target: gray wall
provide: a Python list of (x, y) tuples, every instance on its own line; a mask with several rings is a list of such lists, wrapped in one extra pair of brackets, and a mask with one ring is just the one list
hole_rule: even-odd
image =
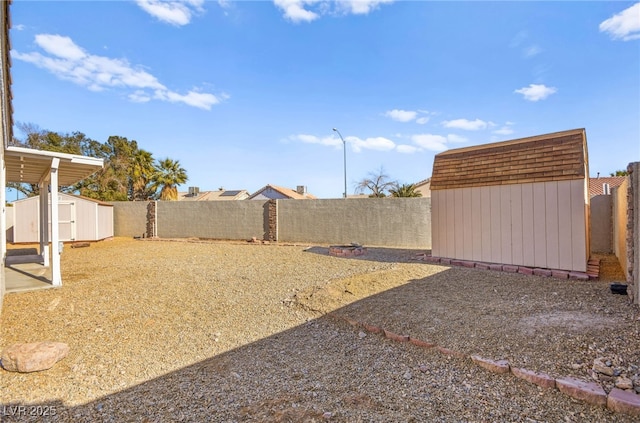
[[(359, 199), (307, 200), (277, 200), (277, 225), (278, 241), (326, 244), (342, 244), (356, 242), (368, 246), (378, 246), (431, 249), (431, 198), (364, 198)], [(180, 238), (195, 237), (199, 238), (243, 240), (252, 238), (267, 239), (269, 214), (266, 201), (233, 201), (173, 202), (157, 201), (157, 235), (162, 238)], [(115, 236), (142, 236), (146, 231), (148, 202), (114, 202)]]
[(141, 237), (146, 233), (147, 215), (147, 207), (150, 202), (144, 201), (140, 201), (132, 202), (125, 201), (121, 202), (112, 202), (113, 206), (114, 232), (114, 236), (127, 237)]
[(160, 238), (176, 238), (193, 237), (215, 239), (231, 239), (231, 240), (256, 238), (263, 239), (266, 231), (265, 223), (266, 219), (266, 201), (206, 201), (198, 202), (158, 201), (156, 210), (157, 234)]
[(382, 246), (431, 249), (431, 198), (364, 198), (362, 199), (292, 200), (278, 200), (278, 240), (282, 242), (310, 242), (326, 244), (338, 244), (359, 243), (366, 246)]
[(590, 198), (590, 210), (591, 214), (590, 219), (591, 243), (591, 252), (610, 253), (613, 251), (612, 228), (612, 195), (598, 195)]

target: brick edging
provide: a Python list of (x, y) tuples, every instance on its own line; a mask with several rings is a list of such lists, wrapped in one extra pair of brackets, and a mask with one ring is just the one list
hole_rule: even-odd
[(544, 277), (550, 277), (558, 279), (589, 280), (599, 278), (599, 269), (600, 259), (590, 259), (588, 262), (588, 268), (587, 272), (583, 272), (525, 266), (474, 261), (432, 256), (425, 253), (415, 255), (414, 260), (423, 261), (432, 264), (437, 264), (469, 268), (476, 268), (484, 270), (490, 270), (529, 275), (534, 275)]
[(548, 389), (555, 389), (570, 397), (592, 405), (597, 405), (608, 408), (612, 412), (624, 413), (635, 416), (640, 416), (640, 395), (614, 388), (608, 395), (600, 385), (592, 381), (588, 382), (570, 377), (554, 378), (548, 374), (511, 366), (507, 360), (490, 360), (477, 355), (468, 355), (441, 346), (434, 343), (421, 340), (408, 335), (400, 335), (378, 326), (365, 323), (332, 312), (328, 316), (344, 321), (355, 327), (361, 328), (370, 333), (380, 335), (395, 342), (406, 343), (425, 349), (434, 349), (445, 355), (471, 360), (476, 365), (497, 374), (510, 374), (529, 383)]

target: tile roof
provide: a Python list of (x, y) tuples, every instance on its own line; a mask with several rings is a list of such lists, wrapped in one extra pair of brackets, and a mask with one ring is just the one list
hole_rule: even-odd
[(619, 186), (628, 178), (625, 176), (618, 176), (614, 177), (605, 177), (589, 178), (589, 196), (604, 195), (603, 184), (608, 184), (611, 189)]
[(217, 201), (240, 200), (246, 199), (249, 195), (248, 191), (244, 190), (220, 190), (216, 191), (200, 191), (195, 195), (191, 195), (187, 192), (179, 192), (178, 197), (179, 201)]
[(248, 198), (251, 199), (258, 195), (267, 189), (270, 188), (278, 192), (288, 198), (293, 199), (317, 199), (314, 195), (308, 193), (304, 194), (300, 194), (295, 190), (283, 187), (268, 184), (254, 193)]
[(507, 141), (445, 151), (435, 156), (431, 181), (431, 190), (540, 182), (577, 179), (584, 179), (588, 173), (588, 162), (585, 129), (575, 129), (566, 131)]

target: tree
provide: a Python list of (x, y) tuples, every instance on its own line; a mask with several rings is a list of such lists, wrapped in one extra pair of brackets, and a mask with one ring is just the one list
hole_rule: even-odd
[(372, 193), (368, 197), (377, 198), (386, 197), (389, 191), (397, 187), (397, 181), (391, 181), (381, 165), (379, 172), (370, 172), (367, 178), (362, 179), (356, 186), (356, 191), (363, 193), (366, 191), (370, 191)]
[(177, 185), (185, 183), (188, 179), (185, 169), (180, 166), (179, 161), (167, 158), (160, 161), (159, 162), (156, 173), (152, 176), (152, 188), (155, 193), (159, 188), (160, 190), (159, 194), (157, 195), (160, 200), (177, 200), (178, 196)]
[(415, 189), (415, 184), (402, 184), (404, 185), (399, 185), (394, 188), (389, 190), (393, 198), (394, 197), (422, 197), (422, 193)]
[(146, 200), (152, 197), (154, 192), (151, 188), (152, 179), (157, 170), (151, 153), (140, 148), (134, 155), (131, 168), (131, 186), (130, 199), (134, 201), (142, 200)]
[(134, 158), (139, 150), (136, 140), (129, 141), (127, 138), (118, 136), (110, 136), (106, 143), (96, 146), (90, 155), (94, 157), (103, 158), (105, 162), (104, 168), (80, 182), (73, 188), (82, 195), (89, 197), (105, 201), (126, 201), (131, 199), (130, 196), (132, 192), (132, 171)]
[[(24, 135), (24, 139), (14, 138), (12, 145), (40, 150), (82, 155), (104, 159), (104, 167), (99, 171), (70, 187), (61, 187), (61, 191), (78, 194), (103, 201), (145, 200), (157, 197), (157, 192), (161, 188), (160, 196), (177, 199), (177, 185), (187, 181), (186, 172), (177, 161), (167, 159), (157, 163), (150, 152), (138, 147), (137, 142), (120, 136), (110, 136), (105, 144), (91, 139), (80, 132), (74, 132), (70, 134), (62, 134), (40, 129), (34, 124), (17, 123), (16, 125)], [(14, 188), (26, 196), (33, 196), (39, 193), (37, 184), (8, 183), (8, 187)]]
[(614, 172), (610, 173), (610, 176), (613, 177), (624, 176), (628, 176), (629, 174), (629, 172), (625, 170), (617, 170)]

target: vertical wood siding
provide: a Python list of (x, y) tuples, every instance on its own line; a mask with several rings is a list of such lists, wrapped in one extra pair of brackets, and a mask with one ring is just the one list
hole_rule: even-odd
[(570, 180), (458, 189), (436, 190), (432, 192), (433, 255), (459, 259), (578, 271), (586, 271), (587, 249), (586, 227), (588, 208), (583, 180)]

